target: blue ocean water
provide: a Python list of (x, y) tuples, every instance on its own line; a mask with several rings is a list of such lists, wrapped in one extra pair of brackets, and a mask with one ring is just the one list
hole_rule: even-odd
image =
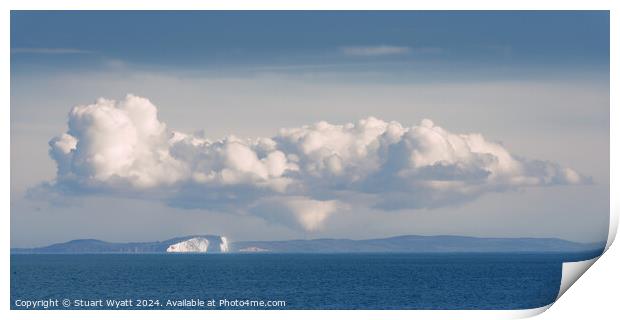
[[(26, 301), (69, 301), (68, 306), (48, 304), (50, 309), (115, 309), (106, 303), (131, 300), (131, 305), (120, 306), (120, 309), (457, 309), (519, 309), (540, 307), (553, 302), (559, 290), (562, 262), (589, 259), (596, 255), (592, 253), (576, 254), (506, 254), (490, 253), (478, 254), (245, 254), (179, 255), (161, 254), (122, 255), (112, 254), (54, 255), (11, 254), (11, 309), (26, 309)], [(285, 305), (271, 306), (258, 306), (255, 301), (285, 301)], [(246, 301), (245, 305), (218, 305), (222, 299)], [(207, 303), (203, 306), (191, 306), (199, 300)], [(179, 303), (190, 306), (178, 307)], [(208, 306), (210, 300), (216, 303)]]

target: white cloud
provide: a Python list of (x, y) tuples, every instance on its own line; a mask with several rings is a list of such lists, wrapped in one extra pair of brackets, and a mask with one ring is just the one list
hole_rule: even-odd
[(480, 134), (454, 134), (425, 119), (413, 127), (370, 117), (353, 123), (338, 125), (322, 122), (296, 128), (282, 129), (272, 138), (241, 139), (231, 136), (219, 141), (171, 130), (158, 119), (156, 107), (147, 99), (129, 95), (119, 102), (100, 98), (95, 104), (74, 107), (69, 114), (68, 131), (50, 140), (50, 155), (56, 162), (58, 170), (54, 186), (63, 191), (75, 189), (160, 199), (175, 207), (218, 209), (242, 214), (253, 213), (267, 220), (311, 231), (320, 229), (333, 213), (355, 206), (373, 207), (388, 210), (443, 207), (473, 200), (484, 193), (512, 190), (528, 187), (582, 183), (588, 180), (573, 170), (550, 162), (531, 160), (512, 155), (503, 145), (487, 140)]
[(345, 46), (340, 48), (340, 51), (344, 54), (350, 56), (374, 56), (393, 55), (397, 55), (409, 53), (412, 49), (410, 47), (402, 46), (379, 45), (377, 46)]
[(126, 99), (118, 103), (112, 100), (100, 99), (94, 104), (74, 107), (69, 114), (68, 132), (50, 141), (52, 158), (58, 163), (59, 180), (69, 179), (85, 185), (111, 185), (115, 183), (124, 183), (134, 188), (146, 188), (172, 184), (182, 179), (185, 169), (185, 164), (172, 157), (169, 152), (169, 133), (165, 125), (158, 120), (156, 107), (144, 98), (128, 95)]
[(254, 206), (250, 208), (251, 212), (263, 218), (268, 221), (308, 231), (316, 231), (321, 229), (331, 215), (339, 210), (346, 210), (347, 206), (335, 200), (322, 201), (296, 196), (288, 196), (290, 197), (274, 198), (264, 201), (260, 201)]

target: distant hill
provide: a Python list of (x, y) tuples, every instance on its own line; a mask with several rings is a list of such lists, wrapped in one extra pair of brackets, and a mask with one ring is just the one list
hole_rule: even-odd
[(459, 236), (425, 236), (409, 235), (386, 238), (362, 240), (336, 239), (292, 240), (276, 241), (248, 241), (234, 242), (227, 245), (225, 237), (214, 235), (192, 235), (156, 242), (115, 243), (92, 239), (82, 239), (36, 248), (17, 248), (11, 249), (11, 253), (17, 254), (22, 253), (76, 254), (83, 253), (165, 253), (169, 246), (198, 237), (207, 239), (210, 244), (208, 253), (226, 251), (244, 253), (356, 253), (369, 252), (438, 253), (461, 252), (571, 252), (602, 251), (605, 243), (579, 243), (553, 238), (483, 238)]
[(38, 248), (21, 248), (11, 249), (11, 253), (64, 253), (76, 254), (83, 253), (165, 253), (170, 246), (176, 244), (195, 238), (203, 238), (208, 240), (210, 244), (208, 252), (221, 252), (222, 245), (226, 240), (225, 238), (217, 235), (191, 235), (189, 236), (179, 237), (157, 242), (143, 242), (115, 243), (92, 239), (80, 239)]
[(234, 242), (231, 246), (231, 252), (284, 252), (317, 253), (371, 252), (418, 252), (422, 253), (443, 252), (577, 252), (598, 250), (604, 248), (605, 243), (579, 243), (553, 238), (483, 238), (459, 236), (428, 236), (407, 235), (387, 238), (362, 240), (336, 239), (295, 240), (281, 241), (252, 241)]

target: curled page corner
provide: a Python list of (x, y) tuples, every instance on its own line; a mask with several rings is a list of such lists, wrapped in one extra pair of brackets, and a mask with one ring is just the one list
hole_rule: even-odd
[(562, 264), (562, 275), (560, 287), (556, 301), (579, 279), (600, 257), (600, 256), (587, 260), (574, 262), (567, 262)]
[(543, 313), (550, 308), (553, 304), (554, 303), (549, 304), (541, 307), (529, 309), (515, 311), (512, 315), (511, 319), (521, 319), (530, 318), (538, 315)]
[(610, 215), (609, 226), (608, 237), (606, 245), (603, 254), (607, 251), (614, 241), (618, 230), (618, 224), (620, 217), (620, 215), (616, 213), (618, 211), (612, 210), (611, 214)]
[(560, 288), (557, 296), (555, 300), (557, 301), (592, 265), (607, 251), (613, 242), (616, 236), (618, 228), (618, 215), (612, 212), (610, 215), (608, 238), (603, 252), (597, 257), (587, 260), (572, 262), (566, 262), (562, 264), (562, 274)]

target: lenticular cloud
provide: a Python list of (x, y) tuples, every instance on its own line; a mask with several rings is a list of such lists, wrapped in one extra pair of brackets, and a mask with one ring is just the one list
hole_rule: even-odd
[(388, 122), (371, 117), (356, 122), (339, 125), (322, 122), (296, 128), (281, 129), (277, 134), (269, 138), (242, 139), (230, 136), (220, 140), (213, 140), (172, 130), (157, 118), (157, 108), (147, 99), (129, 94), (123, 101), (100, 99), (94, 104), (73, 107), (68, 117), (68, 131), (50, 140), (50, 155), (57, 164), (57, 176), (52, 185), (61, 190), (78, 189), (84, 191), (156, 198), (176, 207), (213, 209), (244, 214), (255, 214), (267, 220), (310, 231), (320, 229), (332, 215), (353, 206), (363, 206), (389, 210), (442, 207), (470, 201), (487, 192), (511, 190), (527, 187), (582, 183), (588, 180), (573, 170), (551, 162), (527, 160), (513, 155), (500, 144), (487, 140), (480, 134), (454, 134), (424, 118), (418, 125), (408, 127), (396, 121)]

